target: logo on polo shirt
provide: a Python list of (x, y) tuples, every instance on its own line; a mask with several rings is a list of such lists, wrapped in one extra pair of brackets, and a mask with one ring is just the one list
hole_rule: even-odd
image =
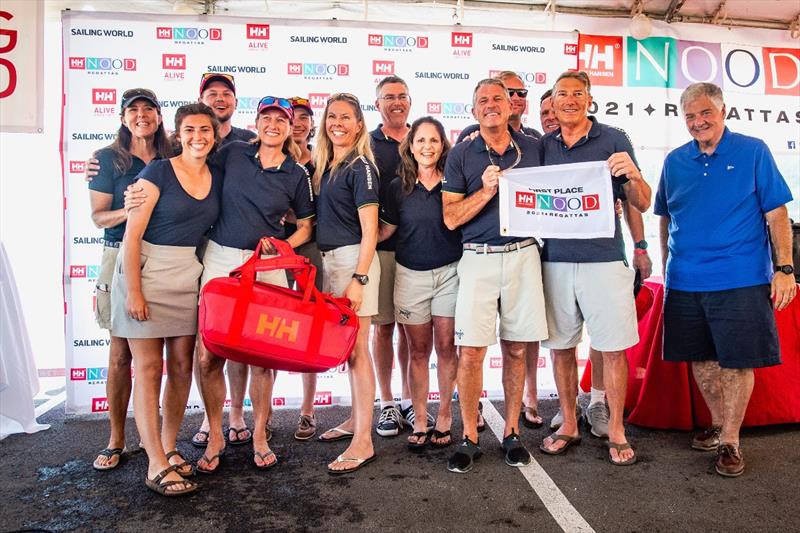
[(307, 79), (313, 79), (317, 80), (328, 79), (333, 79), (339, 77), (349, 76), (349, 64), (308, 63), (287, 63), (287, 74), (301, 76)]
[(429, 41), (427, 36), (394, 35), (386, 34), (368, 34), (368, 45), (380, 47), (387, 51), (411, 51), (416, 48), (428, 48)]
[(162, 54), (162, 69), (164, 70), (163, 79), (166, 81), (181, 81), (185, 79), (185, 71), (187, 67), (187, 60), (185, 54)]
[(222, 41), (222, 28), (179, 27), (165, 26), (156, 28), (156, 38), (160, 40), (171, 40), (175, 44), (204, 44), (208, 41)]
[(472, 118), (472, 109), (473, 107), (471, 103), (453, 102), (427, 102), (427, 113), (434, 115), (441, 115), (445, 118)]
[(74, 56), (68, 59), (68, 66), (70, 70), (84, 70), (87, 74), (96, 75), (117, 75), (122, 71), (137, 71), (137, 60), (133, 58), (101, 57)]

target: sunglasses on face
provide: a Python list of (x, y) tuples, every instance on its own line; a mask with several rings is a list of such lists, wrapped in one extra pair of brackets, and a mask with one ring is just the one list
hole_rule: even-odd
[(507, 89), (509, 96), (509, 97), (513, 97), (515, 94), (519, 97), (522, 98), (526, 98), (528, 94), (528, 90), (526, 89), (516, 89), (511, 88)]

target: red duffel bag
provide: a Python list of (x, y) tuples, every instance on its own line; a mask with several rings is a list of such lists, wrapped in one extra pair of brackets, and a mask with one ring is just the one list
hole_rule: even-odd
[[(278, 239), (266, 238), (278, 251), (278, 256), (261, 260), (263, 238), (250, 260), (231, 272), (229, 277), (211, 279), (200, 292), (199, 329), (205, 347), (217, 356), (243, 363), (273, 369), (304, 372), (320, 372), (338, 366), (347, 360), (353, 349), (357, 336), (359, 324), (358, 318), (349, 306), (349, 300), (320, 292), (314, 285), (316, 269), (306, 258), (296, 255), (286, 242)], [(255, 273), (270, 270), (290, 270), (294, 274), (299, 290), (294, 290), (257, 281)]]

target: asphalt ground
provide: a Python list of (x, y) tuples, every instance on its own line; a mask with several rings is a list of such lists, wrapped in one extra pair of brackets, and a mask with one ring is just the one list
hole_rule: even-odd
[[(800, 531), (797, 497), (800, 468), (800, 425), (745, 429), (742, 435), (742, 448), (748, 467), (744, 475), (735, 479), (722, 478), (713, 471), (714, 454), (690, 450), (691, 433), (629, 427), (629, 438), (637, 450), (639, 463), (628, 468), (609, 465), (604, 441), (590, 436), (586, 427), (582, 444), (559, 457), (544, 456), (537, 447), (549, 430), (522, 428), (521, 435), (536, 461), (522, 470), (504, 465), (498, 440), (490, 427), (480, 436), (484, 455), (471, 473), (460, 475), (446, 471), (445, 464), (453, 448), (412, 453), (406, 449), (407, 430), (396, 438), (374, 437), (378, 460), (356, 473), (341, 477), (329, 476), (324, 466), (346, 447), (343, 443), (297, 442), (292, 438), (298, 411), (281, 409), (272, 416), (276, 432), (271, 444), (280, 465), (263, 473), (253, 466), (250, 446), (229, 446), (218, 473), (195, 478), (201, 485), (197, 493), (184, 498), (164, 498), (145, 488), (146, 455), (135, 447), (138, 440), (133, 419), (129, 418), (127, 442), (135, 448), (115, 471), (95, 472), (90, 463), (107, 441), (107, 423), (104, 416), (66, 417), (61, 406), (39, 418), (52, 429), (31, 435), (13, 435), (0, 442), (0, 531), (335, 531), (436, 532), (565, 531)], [(179, 438), (179, 449), (188, 459), (197, 460), (203, 452), (189, 443), (203, 413), (188, 413)], [(328, 428), (345, 418), (349, 408), (333, 407), (317, 410), (319, 427)], [(540, 410), (547, 420), (558, 409), (555, 400), (541, 400)], [(489, 425), (502, 429), (502, 420), (490, 407), (486, 409)], [(457, 436), (461, 429), (457, 413), (453, 424)], [(502, 401), (492, 404), (502, 414)]]

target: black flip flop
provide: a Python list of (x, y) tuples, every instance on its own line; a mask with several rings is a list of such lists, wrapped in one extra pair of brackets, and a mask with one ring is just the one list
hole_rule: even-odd
[(430, 432), (415, 432), (410, 435), (419, 439), (424, 437), (424, 440), (415, 442), (408, 441), (407, 444), (408, 449), (412, 451), (418, 452), (424, 449), (428, 445), (429, 441)]
[[(229, 427), (226, 433), (226, 439), (228, 443), (234, 446), (243, 445), (252, 442), (252, 432), (248, 427), (241, 428)], [(245, 439), (240, 439), (240, 434), (245, 432), (249, 432), (249, 436)], [(230, 434), (232, 431), (235, 432), (237, 439), (235, 440), (230, 440)]]
[(206, 464), (210, 464), (217, 460), (217, 466), (212, 469), (204, 469), (199, 466), (199, 460), (197, 466), (195, 467), (195, 471), (202, 474), (209, 475), (214, 474), (220, 467), (222, 463), (222, 459), (224, 456), (224, 449), (217, 454), (210, 458), (204, 454), (200, 460), (205, 460)]
[(124, 451), (123, 448), (106, 448), (99, 452), (98, 457), (103, 456), (111, 460), (114, 456), (118, 456), (117, 462), (111, 465), (99, 466), (97, 464), (97, 457), (95, 460), (93, 463), (93, 467), (95, 470), (102, 471), (111, 470), (119, 466), (122, 460)]
[[(208, 444), (209, 435), (208, 431), (199, 430), (194, 435), (191, 440), (192, 445), (199, 448), (206, 448)], [(201, 440), (197, 439), (197, 435), (205, 435), (205, 440)]]
[[(429, 445), (435, 448), (444, 448), (449, 446), (453, 443), (450, 429), (443, 432), (438, 430), (434, 429), (432, 433), (432, 438)], [(433, 438), (438, 439), (443, 439), (447, 437), (451, 437), (447, 443), (439, 443), (432, 441)]]
[(550, 450), (542, 443), (539, 448), (544, 453), (548, 455), (560, 455), (565, 453), (571, 446), (580, 444), (581, 440), (581, 436), (579, 435), (574, 437), (572, 436), (554, 433), (549, 436), (554, 443), (560, 440), (566, 443), (563, 447), (555, 451)]
[[(254, 464), (258, 469), (263, 470), (267, 470), (277, 465), (278, 463), (277, 457), (272, 450), (263, 454), (254, 450), (254, 458), (256, 456), (262, 460), (265, 464), (259, 465), (254, 462)], [(275, 456), (275, 461), (271, 463), (266, 463), (266, 459), (271, 456)]]
[(468, 473), (473, 467), (475, 462), (483, 455), (478, 443), (474, 443), (465, 437), (462, 443), (448, 461), (447, 469), (451, 472), (458, 473)]
[(531, 429), (540, 429), (543, 425), (543, 420), (539, 422), (535, 422), (527, 418), (527, 414), (531, 414), (535, 418), (539, 418), (538, 411), (536, 407), (523, 406), (522, 410), (520, 414), (520, 418), (524, 426)]

